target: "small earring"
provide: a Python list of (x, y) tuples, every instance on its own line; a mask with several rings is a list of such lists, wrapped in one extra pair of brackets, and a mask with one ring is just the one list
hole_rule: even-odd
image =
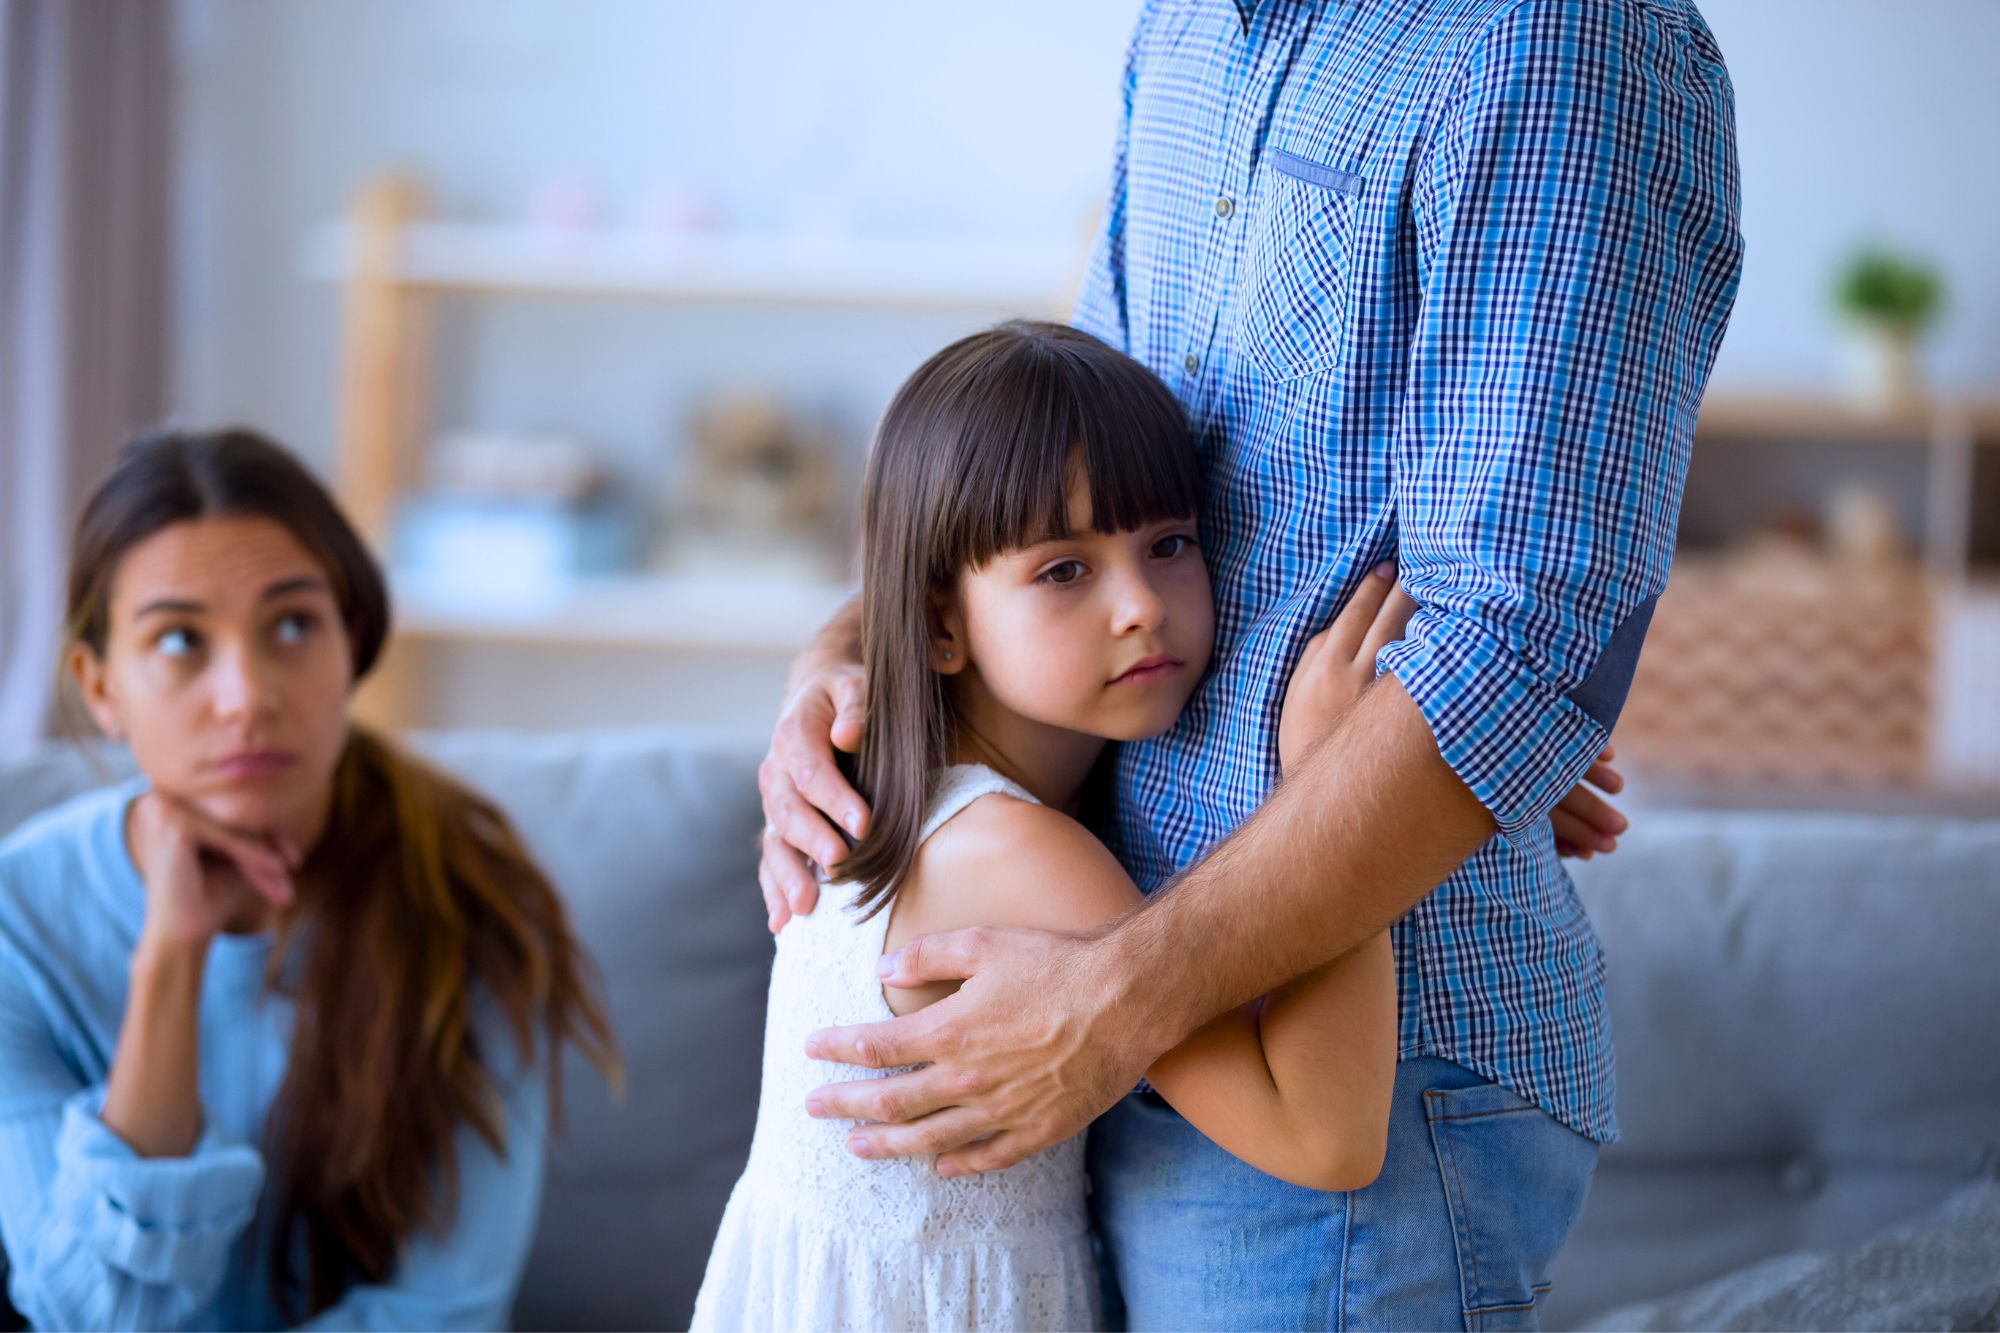
[(951, 650), (947, 649), (944, 650), (942, 655), (944, 660), (949, 661), (953, 659), (953, 654)]

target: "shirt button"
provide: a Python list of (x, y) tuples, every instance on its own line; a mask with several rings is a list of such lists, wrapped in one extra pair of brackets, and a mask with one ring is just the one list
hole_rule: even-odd
[(1219, 197), (1214, 203), (1214, 210), (1217, 217), (1226, 219), (1232, 215), (1234, 208), (1233, 200), (1228, 197)]
[(1183, 365), (1186, 371), (1191, 374), (1198, 372), (1200, 365), (1200, 361), (1199, 357), (1193, 354), (1188, 354), (1184, 359)]

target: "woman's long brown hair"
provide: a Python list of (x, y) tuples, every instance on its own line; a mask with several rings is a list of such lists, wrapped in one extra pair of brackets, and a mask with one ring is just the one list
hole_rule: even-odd
[[(572, 1043), (614, 1082), (620, 1067), (594, 969), (572, 932), (560, 899), (497, 806), (359, 727), (352, 728), (335, 774), (330, 818), (322, 841), (298, 876), (301, 900), (282, 926), (268, 981), (296, 999), (296, 1015), (287, 1073), (266, 1128), (279, 1219), (271, 1256), (275, 1291), (293, 1313), (323, 1311), (356, 1283), (387, 1281), (414, 1232), (450, 1226), (459, 1196), (453, 1133), (467, 1125), (499, 1154), (508, 1147), (499, 1080), (509, 1068), (545, 1070), (553, 1120), (560, 1121), (560, 1052)], [(357, 682), (374, 666), (389, 633), (390, 601), (380, 569), (328, 494), (289, 454), (253, 432), (230, 430), (204, 434), (163, 433), (132, 442), (84, 509), (73, 539), (68, 596), (69, 641), (104, 653), (110, 589), (126, 551), (168, 525), (212, 517), (261, 517), (284, 524), (326, 569), (347, 626)], [(480, 1030), (487, 1015), (496, 1015), (513, 1052), (489, 1050)]]
[(842, 875), (859, 885), (854, 904), (871, 914), (889, 903), (916, 854), (934, 773), (948, 761), (956, 723), (947, 690), (930, 665), (934, 598), (951, 590), (960, 574), (1012, 549), (1069, 533), (1068, 491), (1079, 470), (1089, 489), (1092, 528), (1104, 532), (1130, 531), (1150, 522), (1195, 517), (1201, 496), (1200, 468), (1184, 410), (1169, 389), (1147, 368), (1087, 333), (1056, 323), (1014, 321), (963, 338), (930, 357), (898, 390), (879, 425), (864, 475), (862, 506), (862, 657), (867, 679), (866, 733), (854, 766), (855, 786), (872, 808), (870, 830), (841, 865)]

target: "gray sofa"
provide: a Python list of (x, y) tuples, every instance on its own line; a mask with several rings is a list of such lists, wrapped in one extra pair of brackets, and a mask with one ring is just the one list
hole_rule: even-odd
[[(1609, 955), (1625, 1141), (1606, 1153), (1588, 1209), (1558, 1266), (1545, 1320), (1553, 1328), (1600, 1323), (1616, 1305), (1620, 1327), (1662, 1327), (1692, 1308), (1709, 1327), (1725, 1324), (1730, 1305), (1645, 1304), (1762, 1262), (1836, 1261), (1896, 1223), (1932, 1224), (2000, 1274), (2000, 1234), (1965, 1236), (1988, 1212), (1940, 1212), (1949, 1196), (2000, 1171), (2000, 824), (1919, 819), (1644, 812), (1619, 853), (1576, 871)], [(587, 1068), (571, 1068), (569, 1134), (553, 1153), (544, 1216), (516, 1312), (521, 1328), (684, 1327), (719, 1212), (747, 1148), (757, 1087), (768, 939), (754, 882), (755, 754), (740, 743), (672, 731), (547, 737), (459, 734), (425, 738), (421, 748), (489, 791), (509, 810), (557, 880), (603, 969), (631, 1073), (626, 1099), (614, 1105)], [(57, 747), (0, 764), (0, 833), (36, 809), (121, 771)], [(1929, 1327), (1979, 1327), (1977, 1314), (1930, 1309), (1919, 1266), (1907, 1318)], [(1973, 1299), (1938, 1287), (1938, 1301)]]

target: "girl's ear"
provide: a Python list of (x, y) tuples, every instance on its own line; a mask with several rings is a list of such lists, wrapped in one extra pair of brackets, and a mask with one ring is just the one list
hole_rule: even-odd
[(945, 676), (956, 675), (967, 663), (963, 620), (955, 597), (940, 593), (932, 593), (929, 618), (929, 665), (935, 673)]
[(113, 740), (123, 740), (123, 733), (108, 689), (104, 662), (86, 644), (76, 643), (70, 648), (67, 667), (78, 694), (101, 733)]

